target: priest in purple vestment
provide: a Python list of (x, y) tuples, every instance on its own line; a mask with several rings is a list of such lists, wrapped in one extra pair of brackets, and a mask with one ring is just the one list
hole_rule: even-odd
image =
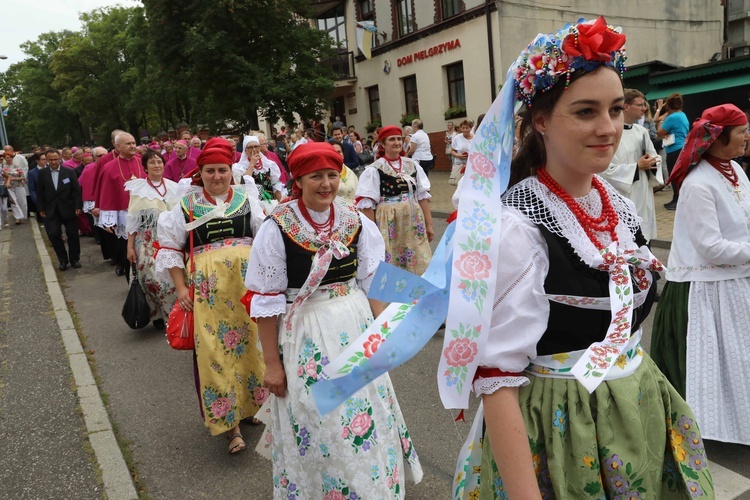
[(173, 181), (178, 182), (186, 174), (195, 169), (196, 165), (196, 161), (188, 155), (188, 148), (187, 143), (183, 140), (177, 140), (174, 146), (174, 150), (175, 156), (165, 164), (164, 177)]

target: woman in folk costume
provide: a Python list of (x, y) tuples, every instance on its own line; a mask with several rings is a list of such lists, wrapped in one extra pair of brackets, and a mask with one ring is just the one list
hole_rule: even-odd
[(424, 272), (432, 256), (430, 245), (434, 235), (429, 199), (430, 182), (419, 164), (404, 155), (401, 129), (395, 126), (382, 127), (378, 135), (378, 157), (360, 176), (356, 193), (357, 207), (371, 220), (376, 222), (386, 244), (385, 261), (419, 275)]
[[(229, 439), (229, 451), (232, 455), (246, 448), (238, 426), (241, 420), (255, 415), (267, 397), (267, 392), (262, 386), (264, 363), (258, 346), (257, 329), (240, 302), (245, 291), (243, 283), (249, 250), (265, 215), (259, 203), (255, 185), (231, 186), (233, 149), (223, 138), (212, 138), (206, 144), (197, 160), (200, 178), (192, 176), (195, 184), (172, 210), (162, 213), (158, 221), (158, 241), (160, 248), (156, 261), (157, 273), (168, 269), (176, 288), (178, 301), (184, 310), (194, 310), (196, 384), (205, 424), (213, 435), (226, 434)], [(186, 277), (185, 270), (189, 269), (190, 241), (191, 232), (194, 248), (195, 275)], [(195, 284), (194, 300), (190, 298), (189, 285)]]
[(243, 143), (243, 152), (239, 162), (232, 165), (232, 172), (236, 183), (248, 183), (251, 177), (258, 189), (261, 200), (270, 211), (282, 197), (284, 188), (280, 180), (280, 171), (278, 165), (264, 157), (261, 153), (260, 140), (255, 136), (245, 136)]
[[(262, 226), (251, 254), (246, 280), (251, 316), (257, 319), (266, 365), (265, 384), (272, 394), (267, 404), (269, 415), (263, 414), (269, 425), (260, 446), (273, 449), (274, 498), (316, 499), (321, 498), (404, 498), (405, 479), (421, 480), (422, 472), (389, 377), (385, 375), (377, 378), (351, 397), (333, 414), (322, 418), (313, 402), (311, 390), (325, 365), (365, 330), (383, 305), (366, 297), (375, 270), (384, 255), (383, 240), (376, 226), (353, 207), (336, 198), (343, 161), (330, 144), (313, 142), (296, 147), (288, 159), (294, 182), (293, 200), (278, 206)], [(369, 347), (374, 353), (381, 341), (373, 338)]]
[[(455, 388), (464, 380), (483, 401), (472, 444), (465, 447), (458, 464), (455, 488), (480, 498), (538, 499), (658, 498), (662, 499), (713, 498), (714, 494), (700, 432), (689, 407), (640, 347), (641, 325), (652, 304), (655, 291), (653, 273), (663, 269), (645, 245), (634, 206), (598, 176), (606, 170), (618, 146), (623, 129), (624, 35), (600, 19), (567, 26), (553, 35), (539, 35), (520, 55), (507, 75), (510, 80), (478, 129), (469, 157), (454, 238), (453, 279), (439, 381), (445, 401), (463, 408), (469, 393)], [(526, 105), (521, 146), (508, 171), (511, 156), (514, 107), (519, 99)], [(508, 174), (510, 187), (498, 198)], [(482, 414), (486, 428), (482, 447)]]
[(750, 373), (743, 368), (750, 345), (750, 320), (747, 313), (750, 290), (750, 183), (744, 171), (733, 159), (744, 155), (749, 138), (747, 116), (734, 105), (727, 104), (707, 109), (694, 123), (670, 177), (680, 191), (674, 223), (674, 235), (666, 273), (667, 280), (655, 316), (651, 355), (671, 382), (686, 398), (700, 423), (705, 438), (750, 445), (750, 433), (745, 423), (750, 410), (748, 391)]
[(131, 194), (126, 220), (126, 231), (128, 232), (127, 257), (139, 274), (139, 281), (151, 309), (151, 319), (156, 329), (163, 329), (176, 298), (175, 288), (170, 277), (155, 272), (155, 246), (158, 218), (161, 213), (172, 209), (179, 201), (183, 190), (174, 182), (163, 177), (164, 169), (164, 160), (157, 151), (147, 151), (141, 159), (147, 177), (143, 179), (133, 179), (125, 182), (125, 190)]

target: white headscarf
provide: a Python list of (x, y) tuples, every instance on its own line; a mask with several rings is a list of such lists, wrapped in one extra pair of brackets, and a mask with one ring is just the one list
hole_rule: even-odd
[(248, 144), (253, 143), (257, 145), (261, 145), (257, 136), (248, 136), (250, 135), (244, 137), (243, 141), (243, 145), (242, 154), (240, 160), (232, 166), (233, 170), (237, 169), (238, 171), (241, 167), (243, 174), (251, 166), (249, 162), (248, 157), (246, 151)]

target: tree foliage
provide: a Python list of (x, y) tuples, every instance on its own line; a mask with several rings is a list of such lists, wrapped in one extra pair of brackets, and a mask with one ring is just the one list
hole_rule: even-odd
[(5, 122), (13, 145), (80, 143), (90, 140), (92, 132), (104, 142), (113, 128), (125, 128), (138, 137), (143, 130), (152, 135), (186, 122), (192, 128), (207, 127), (212, 134), (230, 129), (241, 130), (257, 125), (257, 114), (293, 123), (297, 114), (304, 119), (319, 117), (327, 104), (333, 88), (331, 72), (327, 65), (319, 63), (332, 56), (331, 40), (326, 34), (313, 28), (304, 18), (307, 0), (187, 0), (178, 3), (162, 0), (143, 0), (143, 7), (98, 9), (81, 15), (83, 27), (79, 32), (64, 31), (44, 34), (23, 46), (27, 58), (0, 74), (0, 95), (7, 95), (12, 108)]

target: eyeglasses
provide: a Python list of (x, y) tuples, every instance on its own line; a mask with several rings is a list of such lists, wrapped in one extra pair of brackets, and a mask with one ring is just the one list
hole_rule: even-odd
[(244, 149), (249, 150), (247, 149), (251, 150), (260, 149), (260, 145), (249, 145)]

